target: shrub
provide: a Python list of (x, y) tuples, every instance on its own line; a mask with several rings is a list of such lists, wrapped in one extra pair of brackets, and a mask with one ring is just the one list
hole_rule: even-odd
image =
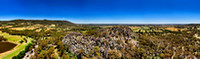
[(13, 56), (15, 57), (12, 57), (12, 59), (21, 59), (17, 56)]

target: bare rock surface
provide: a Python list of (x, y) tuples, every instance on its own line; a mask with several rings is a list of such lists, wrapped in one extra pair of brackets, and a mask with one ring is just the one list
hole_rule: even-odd
[[(106, 29), (99, 30), (95, 35), (99, 35), (98, 37), (90, 36), (87, 35), (87, 36), (82, 35), (82, 33), (76, 32), (72, 32), (65, 36), (63, 40), (61, 41), (64, 43), (69, 46), (70, 46), (69, 49), (72, 53), (76, 54), (80, 54), (80, 53), (85, 56), (88, 57), (92, 57), (98, 55), (104, 57), (108, 57), (108, 52), (111, 51), (115, 50), (118, 51), (122, 49), (126, 49), (131, 48), (130, 45), (133, 47), (136, 46), (138, 46), (137, 42), (139, 42), (134, 39), (138, 37), (137, 36), (130, 28), (121, 26), (122, 27), (113, 27)], [(119, 52), (118, 54), (120, 55), (124, 54)]]

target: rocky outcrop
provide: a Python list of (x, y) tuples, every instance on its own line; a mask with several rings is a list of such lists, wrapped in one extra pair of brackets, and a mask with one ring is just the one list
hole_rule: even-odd
[[(121, 27), (123, 26), (119, 27), (114, 27), (106, 29), (103, 29), (97, 32), (100, 32), (95, 35), (101, 35), (103, 36), (95, 37), (91, 35), (92, 36), (85, 36), (78, 32), (74, 32), (70, 33), (64, 37), (65, 38), (61, 41), (65, 43), (65, 44), (70, 46), (69, 49), (72, 53), (76, 54), (80, 54), (80, 52), (80, 51), (84, 51), (82, 52), (81, 52), (82, 54), (83, 55), (87, 57), (91, 57), (95, 56), (99, 54), (99, 56), (106, 57), (108, 56), (108, 51), (113, 50), (117, 50), (118, 52), (118, 50), (130, 48), (129, 45), (133, 46), (133, 47), (138, 45), (136, 40), (134, 40), (138, 37), (137, 36), (131, 29), (127, 27)], [(123, 55), (121, 54), (116, 54), (119, 55)], [(79, 49), (83, 49), (81, 50)]]

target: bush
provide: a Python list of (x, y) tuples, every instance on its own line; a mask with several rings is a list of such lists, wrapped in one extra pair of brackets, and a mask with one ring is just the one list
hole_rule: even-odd
[(160, 57), (164, 58), (166, 56), (162, 53), (161, 52)]
[(32, 44), (28, 44), (25, 48), (26, 49), (22, 51), (16, 56), (12, 57), (12, 59), (20, 59), (24, 57), (25, 53), (29, 51), (29, 49)]
[(24, 57), (25, 53), (25, 51), (21, 51), (17, 56), (20, 58)]
[(12, 57), (12, 59), (21, 59), (17, 56), (13, 56), (15, 57)]

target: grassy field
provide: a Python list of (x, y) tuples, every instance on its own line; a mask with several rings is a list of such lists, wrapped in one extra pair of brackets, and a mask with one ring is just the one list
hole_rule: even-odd
[(29, 30), (33, 30), (39, 27), (17, 27), (15, 28), (9, 28), (12, 30), (27, 30), (25, 29)]
[(2, 36), (7, 39), (9, 40), (7, 41), (18, 42), (20, 40), (24, 40), (22, 39), (26, 37), (25, 36), (21, 36), (23, 37), (16, 35), (11, 35), (7, 33), (4, 33), (0, 31), (0, 36)]
[(174, 31), (178, 31), (178, 28), (171, 27), (167, 27), (166, 30)]
[(16, 35), (11, 35), (7, 33), (2, 33), (0, 30), (0, 36), (2, 36), (7, 39), (8, 39), (9, 42), (12, 42), (18, 44), (18, 46), (11, 50), (10, 51), (12, 52), (6, 53), (8, 52), (4, 52), (7, 54), (4, 54), (4, 55), (0, 57), (0, 59), (2, 58), (3, 59), (10, 59), (14, 56), (18, 55), (19, 52), (25, 49), (26, 46), (30, 43), (32, 42), (30, 41), (34, 39), (30, 38), (26, 39), (29, 41), (27, 43), (23, 43), (21, 44), (17, 41), (22, 40), (24, 40), (22, 39), (26, 37), (25, 36), (21, 36), (23, 37)]

